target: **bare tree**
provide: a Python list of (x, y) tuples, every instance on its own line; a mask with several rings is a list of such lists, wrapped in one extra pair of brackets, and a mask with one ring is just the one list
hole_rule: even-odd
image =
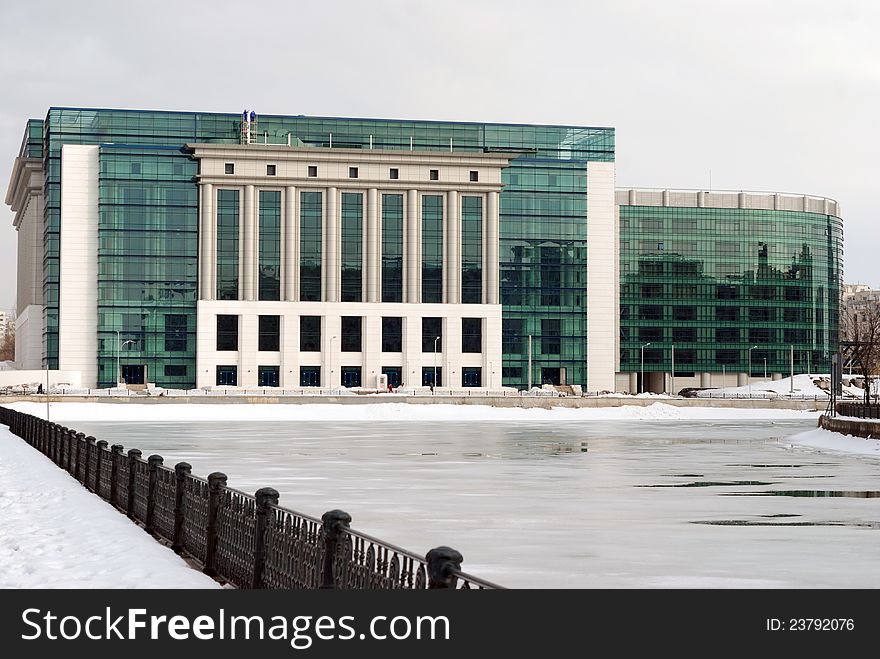
[(15, 336), (14, 331), (8, 330), (2, 335), (0, 335), (0, 361), (15, 361)]
[(843, 309), (841, 315), (841, 332), (843, 340), (852, 343), (849, 354), (850, 363), (864, 379), (865, 392), (864, 399), (866, 405), (870, 403), (873, 380), (880, 374), (880, 300), (870, 299), (848, 304)]

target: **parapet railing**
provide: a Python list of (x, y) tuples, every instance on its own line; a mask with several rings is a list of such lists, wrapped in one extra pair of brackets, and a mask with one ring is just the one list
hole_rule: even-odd
[(143, 459), (141, 450), (114, 445), (34, 416), (0, 406), (0, 423), (53, 461), (87, 488), (139, 523), (149, 533), (199, 565), (206, 574), (240, 588), (267, 589), (436, 589), (497, 589), (503, 587), (461, 572), (462, 554), (446, 546), (434, 548), (423, 557), (350, 528), (351, 516), (342, 510), (328, 511), (320, 519), (279, 506), (279, 494), (274, 488), (261, 488), (253, 496), (227, 486), (227, 475), (217, 471), (204, 479), (191, 474), (191, 465), (182, 461), (169, 470), (160, 454)]
[(842, 416), (869, 419), (880, 419), (880, 404), (868, 404), (847, 402), (849, 403), (838, 403), (836, 407), (837, 414)]

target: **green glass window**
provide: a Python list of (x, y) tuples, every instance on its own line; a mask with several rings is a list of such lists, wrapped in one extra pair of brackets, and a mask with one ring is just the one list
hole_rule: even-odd
[(281, 217), (281, 191), (259, 190), (259, 197), (259, 300), (280, 300), (280, 269), (281, 247), (280, 225)]
[(341, 302), (362, 302), (362, 282), (363, 222), (363, 193), (342, 193), (341, 208)]
[(422, 195), (422, 303), (439, 303), (443, 301), (443, 197), (438, 195)]
[(322, 192), (301, 192), (300, 199), (300, 301), (320, 301), (322, 297), (321, 293), (322, 281), (321, 275), (322, 259)]
[(382, 219), (381, 234), (382, 244), (381, 267), (381, 302), (402, 302), (403, 262), (403, 194), (382, 194)]
[(238, 300), (239, 293), (239, 190), (219, 189), (217, 193), (217, 232), (216, 255), (217, 288), (216, 295), (218, 300)]
[(462, 196), (461, 230), (461, 303), (482, 303), (482, 233), (483, 229), (482, 208), (482, 198), (474, 196)]

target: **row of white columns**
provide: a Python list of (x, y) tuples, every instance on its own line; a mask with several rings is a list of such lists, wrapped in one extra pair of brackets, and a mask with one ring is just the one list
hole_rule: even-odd
[[(246, 301), (258, 300), (259, 270), (259, 239), (257, 205), (258, 190), (252, 184), (243, 187), (240, 217), (239, 266), (239, 298)], [(286, 301), (299, 301), (300, 224), (297, 211), (299, 204), (296, 186), (285, 186), (281, 196), (281, 298)], [(322, 295), (324, 302), (339, 302), (341, 273), (341, 228), (339, 188), (323, 188)], [(421, 303), (421, 257), (422, 235), (419, 190), (407, 190), (403, 224), (403, 302)], [(217, 222), (216, 217), (216, 187), (209, 183), (200, 184), (200, 300), (216, 299)], [(444, 275), (444, 302), (454, 304), (461, 303), (461, 240), (460, 193), (453, 190), (445, 194), (443, 267)], [(378, 188), (366, 190), (366, 209), (363, 225), (363, 250), (364, 302), (381, 302), (381, 229)], [(499, 192), (492, 191), (485, 194), (483, 220), (483, 303), (499, 304), (498, 284)]]

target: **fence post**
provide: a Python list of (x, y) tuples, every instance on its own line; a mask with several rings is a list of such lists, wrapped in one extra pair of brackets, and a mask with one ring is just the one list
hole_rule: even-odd
[(80, 466), (82, 459), (83, 450), (83, 445), (85, 442), (85, 437), (84, 433), (72, 432), (75, 449), (74, 453), (75, 459), (74, 470), (73, 475), (75, 479), (79, 480)]
[(110, 491), (109, 500), (112, 505), (118, 507), (117, 502), (117, 495), (118, 487), (117, 483), (118, 477), (118, 468), (119, 460), (122, 459), (123, 445), (115, 444), (110, 447), (111, 456), (110, 457), (111, 464), (110, 485)]
[(155, 500), (158, 481), (158, 469), (162, 466), (164, 461), (162, 456), (154, 454), (148, 457), (148, 474), (149, 474), (145, 530), (149, 533), (153, 533), (153, 527), (155, 508)]
[(256, 503), (256, 509), (254, 547), (254, 569), (251, 587), (255, 589), (263, 588), (262, 577), (265, 562), (265, 538), (270, 506), (279, 504), (279, 492), (272, 488), (262, 488), (255, 493)]
[(138, 449), (130, 449), (128, 452), (128, 493), (126, 511), (129, 518), (135, 519), (134, 512), (135, 489), (136, 473), (136, 463), (143, 453)]
[(84, 469), (83, 485), (89, 490), (90, 462), (91, 453), (95, 448), (96, 438), (92, 436), (85, 437), (86, 455)]
[(454, 589), (458, 578), (453, 574), (453, 571), (460, 571), (463, 558), (459, 552), (447, 546), (440, 546), (429, 551), (426, 556), (428, 568), (429, 589)]
[(220, 505), (221, 488), (225, 487), (227, 480), (226, 474), (219, 472), (213, 472), (208, 476), (209, 490), (209, 495), (208, 516), (206, 534), (206, 558), (203, 572), (210, 576), (216, 576), (216, 549), (218, 532), (217, 527), (217, 518)]
[(341, 531), (348, 528), (352, 519), (349, 514), (341, 510), (335, 509), (322, 514), (322, 528), (325, 542), (324, 563), (322, 573), (322, 582), (320, 588), (325, 589), (331, 589), (335, 588), (334, 561), (336, 556), (339, 536)]
[(74, 435), (73, 431), (65, 427), (62, 431), (63, 435), (63, 440), (67, 450), (66, 457), (67, 457), (66, 466), (67, 472), (74, 476), (74, 457), (73, 453), (74, 449)]
[(101, 476), (103, 465), (103, 456), (108, 443), (106, 440), (98, 440), (96, 443), (96, 448), (97, 452), (96, 459), (95, 489), (94, 492), (101, 496)]
[(186, 478), (191, 474), (191, 465), (186, 462), (181, 462), (175, 465), (176, 488), (175, 493), (175, 512), (172, 550), (178, 553), (182, 553), (183, 542), (185, 487)]

